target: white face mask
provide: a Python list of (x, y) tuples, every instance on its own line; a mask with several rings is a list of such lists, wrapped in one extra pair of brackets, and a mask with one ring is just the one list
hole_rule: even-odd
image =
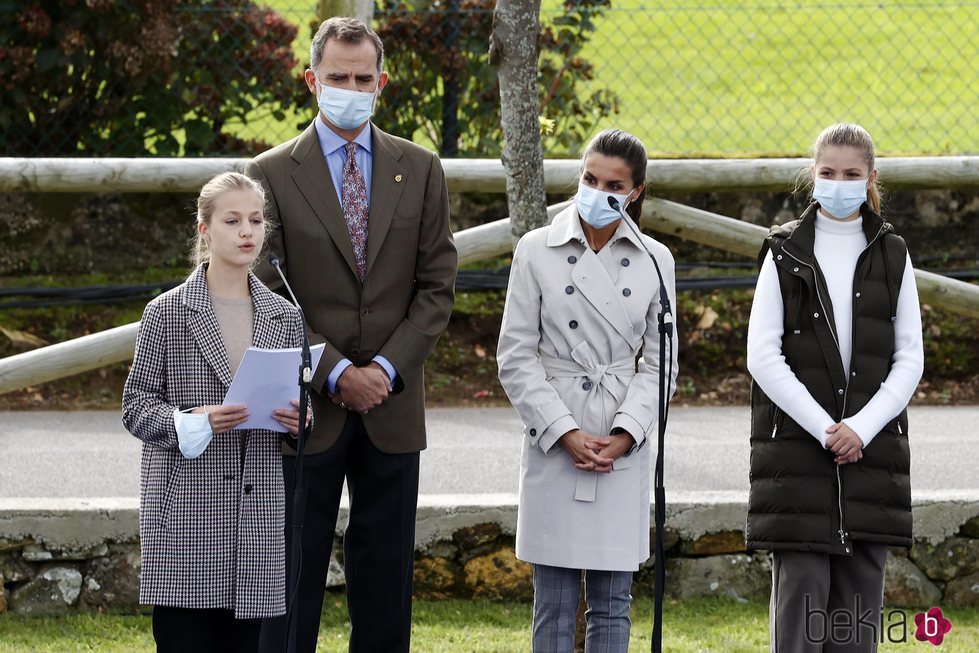
[(627, 197), (632, 193), (620, 194), (605, 192), (589, 186), (579, 180), (578, 190), (574, 198), (575, 203), (580, 217), (591, 226), (599, 229), (609, 225), (622, 217), (621, 213), (610, 205), (609, 198), (611, 197), (616, 199), (623, 212), (627, 204)]
[(372, 92), (362, 92), (333, 87), (323, 84), (317, 80), (320, 85), (320, 91), (318, 97), (318, 105), (324, 116), (334, 125), (341, 129), (348, 130), (356, 129), (365, 123), (371, 118), (377, 94), (377, 88)]
[(867, 187), (868, 179), (843, 181), (826, 179), (818, 177), (814, 180), (813, 199), (818, 201), (823, 212), (834, 218), (841, 219), (847, 218), (860, 208), (867, 198)]
[(186, 459), (194, 459), (202, 454), (212, 439), (213, 435), (207, 414), (197, 414), (175, 410), (173, 414), (175, 428), (177, 433), (179, 449)]

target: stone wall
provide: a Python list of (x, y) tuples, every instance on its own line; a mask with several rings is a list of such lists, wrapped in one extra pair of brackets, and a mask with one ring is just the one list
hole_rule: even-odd
[[(140, 566), (138, 535), (138, 505), (134, 499), (50, 500), (4, 499), (0, 501), (0, 612), (36, 615), (56, 615), (70, 612), (137, 609)], [(514, 557), (516, 497), (509, 495), (422, 496), (419, 503), (415, 569), (415, 596), (428, 598), (463, 597), (497, 600), (528, 600), (532, 597), (531, 568)], [(740, 601), (764, 602), (768, 600), (771, 566), (767, 553), (744, 551), (742, 530), (745, 513), (745, 497), (736, 493), (671, 494), (664, 537), (667, 548), (667, 593), (674, 599), (721, 596)], [(914, 505), (915, 545), (911, 550), (893, 549), (887, 563), (885, 601), (887, 606), (979, 605), (979, 492), (917, 496)], [(338, 591), (343, 587), (341, 532), (339, 528), (327, 584)], [(652, 559), (637, 573), (634, 595), (649, 595), (653, 587)], [(346, 511), (341, 508), (340, 523), (345, 523)]]

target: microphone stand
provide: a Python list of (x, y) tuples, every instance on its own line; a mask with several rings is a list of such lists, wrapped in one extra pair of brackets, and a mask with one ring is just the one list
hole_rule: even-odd
[(304, 451), (307, 438), (307, 412), (312, 375), (310, 346), (305, 327), (305, 317), (301, 307), (280, 267), (280, 262), (277, 256), (270, 254), (269, 262), (278, 273), (300, 315), (302, 323), (302, 344), (301, 361), (299, 369), (299, 409), (298, 440), (296, 449), (295, 476), (292, 511), (292, 532), (287, 587), (291, 587), (290, 595), (287, 599), (287, 622), (286, 651), (291, 653), (295, 652), (298, 621), (297, 613), (299, 601), (298, 583), (302, 562), (302, 538), (304, 523), (305, 494), (303, 468)]
[(664, 537), (665, 517), (664, 456), (665, 434), (668, 417), (669, 395), (665, 378), (665, 351), (667, 338), (669, 339), (671, 351), (670, 362), (670, 377), (672, 377), (674, 322), (668, 293), (660, 267), (652, 253), (645, 245), (638, 229), (615, 197), (608, 197), (608, 204), (621, 215), (628, 226), (633, 232), (654, 264), (659, 282), (659, 297), (661, 310), (658, 316), (659, 347), (658, 390), (658, 424), (657, 453), (654, 476), (655, 532), (654, 567), (654, 618), (651, 647), (652, 653), (662, 653), (662, 615), (665, 585), (665, 554)]

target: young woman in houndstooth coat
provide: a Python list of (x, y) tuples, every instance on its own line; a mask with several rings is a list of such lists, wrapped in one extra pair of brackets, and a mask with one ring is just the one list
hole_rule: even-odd
[[(250, 271), (265, 242), (264, 198), (261, 186), (239, 173), (224, 173), (205, 183), (198, 199), (196, 268), (183, 284), (148, 303), (139, 326), (134, 361), (123, 392), (123, 423), (143, 443), (140, 487), (141, 603), (153, 605), (153, 631), (158, 651), (257, 651), (260, 619), (285, 613), (284, 506), (280, 432), (236, 428), (250, 416), (246, 405), (221, 405), (234, 373), (247, 347), (275, 348), (300, 346), (303, 326), (300, 315), (291, 304), (265, 287)], [(272, 417), (294, 436), (298, 430), (298, 401), (292, 407), (277, 410)]]

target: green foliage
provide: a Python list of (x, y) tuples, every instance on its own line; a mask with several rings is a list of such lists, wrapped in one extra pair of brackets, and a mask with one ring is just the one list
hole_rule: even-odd
[(976, 342), (973, 320), (929, 307), (922, 312), (925, 375), (944, 378), (961, 379), (974, 375), (979, 367), (979, 346)]
[(5, 155), (42, 156), (156, 155), (245, 154), (265, 146), (231, 136), (227, 129), (255, 117), (254, 108), (264, 108), (271, 116), (306, 99), (304, 87), (293, 72), (298, 63), (290, 46), (298, 29), (275, 13), (248, 0), (149, 0), (122, 2), (107, 0), (37, 0), (5, 8), (0, 34), (0, 149)]
[[(385, 100), (378, 105), (377, 120), (388, 130), (403, 137), (429, 139), (444, 156), (496, 157), (501, 154), (502, 134), (500, 123), (499, 85), (495, 68), (489, 63), (488, 46), (492, 27), (494, 0), (450, 0), (446, 2), (423, 0), (378, 0), (375, 13), (376, 28), (385, 44), (387, 68), (393, 76), (384, 92)], [(567, 0), (563, 12), (550, 23), (542, 23), (540, 69), (542, 118), (554, 124), (543, 136), (544, 151), (550, 154), (577, 154), (599, 120), (618, 111), (618, 97), (607, 89), (584, 90), (583, 84), (595, 78), (594, 66), (580, 55), (595, 30), (594, 19), (610, 4), (609, 0)]]

